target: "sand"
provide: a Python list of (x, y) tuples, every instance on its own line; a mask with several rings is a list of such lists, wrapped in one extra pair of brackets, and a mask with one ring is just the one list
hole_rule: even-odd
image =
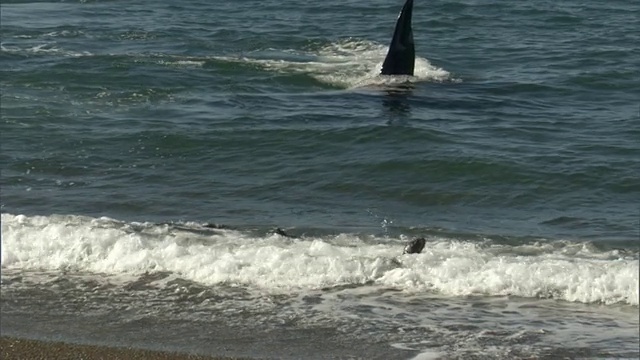
[(149, 359), (166, 360), (221, 360), (225, 359), (230, 360), (235, 358), (207, 356), (199, 355), (178, 353), (155, 351), (139, 349), (111, 347), (91, 345), (81, 345), (64, 343), (22, 339), (2, 336), (0, 339), (0, 359), (5, 360), (18, 359), (23, 360), (27, 359), (32, 360), (55, 360), (59, 359), (72, 360), (95, 360), (99, 359), (110, 360), (137, 360), (145, 360)]

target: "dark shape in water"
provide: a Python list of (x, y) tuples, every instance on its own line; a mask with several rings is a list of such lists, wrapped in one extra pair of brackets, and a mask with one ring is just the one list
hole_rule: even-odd
[(412, 17), (413, 0), (407, 0), (402, 9), (398, 18), (392, 40), (386, 57), (382, 66), (381, 75), (414, 75), (415, 57), (415, 53), (413, 36), (411, 23)]
[(278, 227), (274, 230), (273, 231), (274, 233), (283, 237), (290, 238), (296, 238), (296, 236), (291, 235), (287, 233), (282, 229)]
[(413, 240), (404, 248), (403, 254), (420, 254), (424, 247), (426, 242), (425, 238), (417, 238)]

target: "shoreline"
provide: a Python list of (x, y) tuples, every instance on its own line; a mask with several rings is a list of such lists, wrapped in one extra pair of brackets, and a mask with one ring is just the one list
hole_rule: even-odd
[(91, 360), (96, 359), (127, 359), (150, 360), (154, 359), (161, 360), (232, 360), (249, 359), (247, 358), (242, 358), (184, 353), (141, 349), (129, 347), (116, 347), (97, 345), (77, 344), (55, 341), (50, 341), (36, 340), (2, 335), (0, 338), (0, 358), (4, 360), (21, 359), (45, 359), (49, 360), (76, 359)]

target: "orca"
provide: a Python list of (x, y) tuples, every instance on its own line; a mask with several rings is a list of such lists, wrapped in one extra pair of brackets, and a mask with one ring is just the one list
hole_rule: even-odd
[(415, 57), (415, 52), (412, 28), (412, 18), (413, 0), (406, 0), (406, 1), (398, 17), (395, 29), (388, 52), (382, 66), (381, 75), (414, 75)]

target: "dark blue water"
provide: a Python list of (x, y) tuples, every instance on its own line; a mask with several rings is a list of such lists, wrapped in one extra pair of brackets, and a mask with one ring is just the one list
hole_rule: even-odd
[[(4, 237), (17, 243), (63, 237), (64, 247), (81, 238), (100, 245), (112, 235), (95, 235), (92, 225), (67, 239), (50, 226), (74, 227), (79, 217), (108, 218), (127, 223), (223, 224), (239, 230), (265, 232), (276, 226), (332, 242), (326, 236), (358, 236), (371, 246), (416, 236), (518, 247), (548, 243), (564, 257), (572, 246), (586, 246), (590, 257), (629, 261), (627, 272), (637, 268), (640, 207), (640, 62), (639, 3), (627, 1), (532, 1), (524, 3), (472, 1), (415, 1), (413, 24), (417, 58), (415, 77), (390, 79), (378, 75), (401, 2), (376, 0), (308, 2), (239, 0), (231, 2), (73, 1), (51, 2), (6, 1), (2, 4), (0, 136), (1, 198)], [(3, 259), (3, 269), (60, 269), (53, 257), (78, 266), (81, 271), (111, 272), (114, 268), (86, 266), (76, 251), (61, 257), (48, 252), (35, 254), (18, 247)], [(578, 302), (626, 303), (637, 306), (638, 290), (623, 284), (618, 295), (577, 295)], [(512, 294), (574, 301), (571, 295), (541, 292), (533, 285), (523, 291), (479, 290), (483, 295)]]
[(381, 217), (400, 227), (439, 227), (474, 233), (599, 240), (633, 240), (638, 236), (640, 146), (639, 85), (636, 6), (625, 2), (559, 4), (541, 1), (528, 4), (417, 2), (414, 23), (417, 52), (423, 63), (411, 90), (394, 96), (375, 84), (375, 70), (383, 57), (398, 5), (385, 2), (341, 2), (306, 5), (294, 1), (166, 4), (143, 2), (121, 4), (116, 2), (4, 3), (2, 15), (2, 124), (3, 212), (33, 214), (80, 214), (138, 220), (203, 220), (236, 224), (269, 224), (329, 228), (356, 227), (376, 232)]

